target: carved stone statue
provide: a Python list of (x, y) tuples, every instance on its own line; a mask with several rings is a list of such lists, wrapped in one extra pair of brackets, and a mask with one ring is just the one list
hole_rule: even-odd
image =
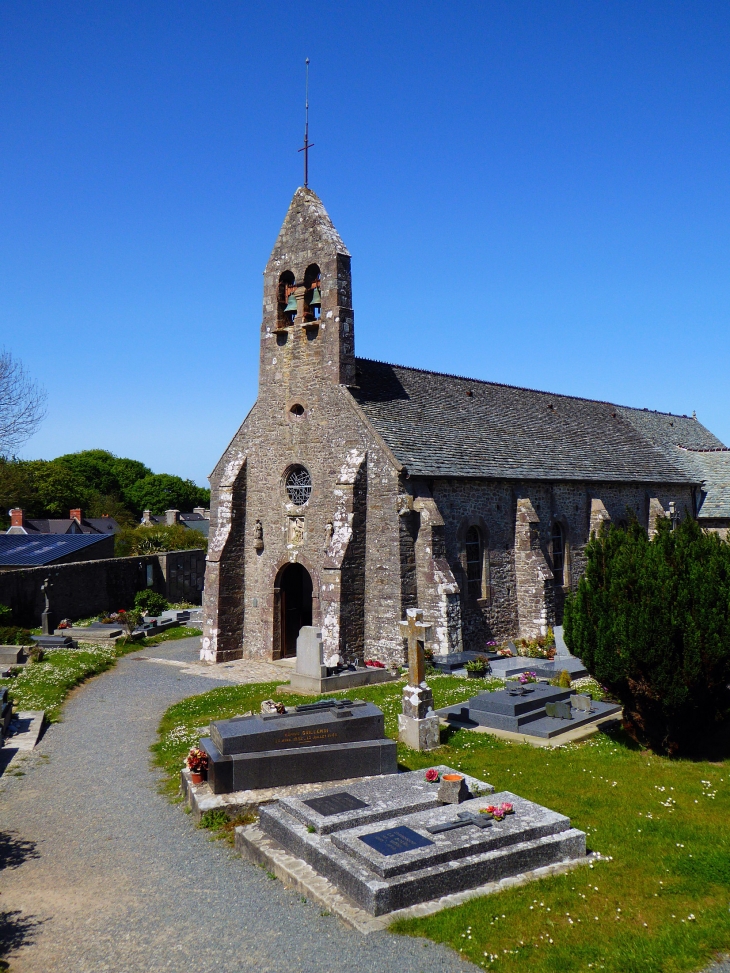
[(49, 592), (52, 585), (49, 578), (45, 578), (40, 590), (44, 593), (45, 601), (44, 613), (50, 612)]
[(325, 525), (325, 541), (324, 546), (326, 551), (329, 547), (334, 533), (334, 528), (331, 521)]
[(254, 528), (254, 548), (257, 552), (262, 551), (264, 547), (263, 534), (263, 527), (261, 521), (257, 519)]

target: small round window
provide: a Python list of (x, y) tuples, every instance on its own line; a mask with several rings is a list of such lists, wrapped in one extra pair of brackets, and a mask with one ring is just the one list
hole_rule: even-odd
[(285, 483), (286, 492), (290, 501), (296, 505), (300, 506), (306, 504), (310, 498), (312, 487), (312, 483), (310, 473), (302, 466), (298, 465), (291, 468), (286, 476)]
[(299, 403), (294, 403), (289, 410), (292, 417), (299, 418), (303, 416), (305, 411), (304, 407)]

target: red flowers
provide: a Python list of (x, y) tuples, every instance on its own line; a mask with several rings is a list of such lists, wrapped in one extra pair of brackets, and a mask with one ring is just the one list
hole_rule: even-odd
[(440, 773), (434, 768), (430, 768), (425, 773), (425, 780), (430, 783), (439, 782), (440, 778)]
[(204, 750), (198, 747), (192, 747), (187, 755), (186, 762), (189, 770), (194, 773), (202, 773), (206, 771), (208, 766), (208, 755)]
[(380, 668), (385, 668), (385, 664), (377, 660), (365, 660), (365, 667)]

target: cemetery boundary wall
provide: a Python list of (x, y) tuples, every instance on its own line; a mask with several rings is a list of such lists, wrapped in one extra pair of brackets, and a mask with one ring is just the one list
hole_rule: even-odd
[(45, 578), (49, 578), (52, 586), (49, 594), (50, 606), (57, 622), (64, 618), (77, 619), (132, 606), (136, 592), (149, 588), (165, 596), (169, 601), (201, 604), (205, 569), (205, 551), (196, 549), (120, 558), (112, 558), (12, 570), (0, 572), (0, 603), (12, 608), (14, 624), (31, 627), (40, 625), (44, 602), (41, 586)]

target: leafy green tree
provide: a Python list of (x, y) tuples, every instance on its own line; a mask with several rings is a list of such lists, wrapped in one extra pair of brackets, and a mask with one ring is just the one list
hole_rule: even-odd
[(113, 468), (115, 457), (110, 452), (99, 449), (82, 451), (70, 454), (65, 454), (51, 461), (55, 465), (60, 465), (68, 469), (84, 481), (88, 489), (97, 490), (101, 495), (119, 494), (121, 490), (119, 482)]
[(141, 462), (132, 459), (115, 457), (111, 467), (119, 486), (120, 492), (122, 492), (144, 477), (152, 474), (152, 470)]
[(9, 525), (8, 511), (14, 507), (23, 509), (28, 516), (42, 515), (43, 511), (30, 463), (22, 461), (0, 457), (0, 529), (6, 529)]
[(168, 474), (149, 474), (124, 491), (124, 499), (131, 508), (140, 513), (148, 509), (155, 514), (161, 514), (170, 509), (177, 509), (181, 511), (190, 511), (196, 506), (207, 506), (210, 501), (210, 491), (199, 487), (191, 480)]
[(636, 521), (624, 529), (612, 527), (590, 541), (586, 549), (587, 565), (576, 594), (567, 600), (564, 622), (565, 643), (581, 659), (590, 673), (619, 699), (624, 708), (625, 725), (636, 738), (663, 752), (676, 753), (695, 747), (730, 719), (730, 544), (703, 530), (689, 517), (672, 530), (668, 521), (660, 522), (657, 534), (651, 540)]
[(71, 509), (76, 507), (87, 508), (95, 491), (80, 473), (63, 463), (38, 460), (29, 463), (38, 498), (43, 511), (48, 516), (54, 518), (67, 518)]
[(210, 491), (199, 487), (191, 481), (167, 474), (153, 474), (145, 464), (133, 459), (118, 457), (106, 450), (94, 449), (63, 455), (51, 461), (40, 460), (24, 461), (0, 457), (0, 527), (8, 527), (7, 511), (13, 507), (21, 507), (29, 517), (67, 518), (70, 509), (81, 507), (88, 516), (99, 517), (105, 514), (113, 517), (121, 524), (137, 520), (145, 508), (159, 514), (171, 508), (187, 511), (210, 503)]

